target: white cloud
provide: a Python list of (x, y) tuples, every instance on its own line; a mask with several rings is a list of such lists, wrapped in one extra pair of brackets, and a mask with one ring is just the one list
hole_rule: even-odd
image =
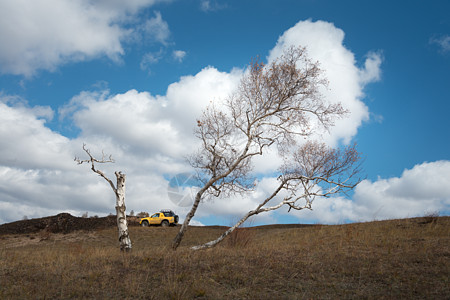
[[(91, 59), (101, 56), (105, 56), (117, 62), (124, 53), (122, 42), (129, 37), (133, 32), (122, 25), (127, 22), (134, 21), (132, 17), (138, 10), (161, 1), (149, 0), (117, 1), (95, 1), (82, 0), (78, 1), (62, 0), (32, 0), (0, 1), (0, 67), (2, 73), (31, 76), (39, 69), (54, 71), (58, 66), (71, 61), (82, 61)], [(160, 22), (149, 29), (156, 29), (155, 38), (165, 40), (165, 31), (156, 25), (164, 25), (157, 13), (155, 20)]]
[(141, 29), (143, 33), (144, 40), (155, 41), (167, 46), (170, 35), (170, 31), (167, 22), (163, 20), (160, 12), (156, 11), (154, 17), (146, 21), (143, 25)]
[[(76, 155), (82, 157), (81, 145), (85, 142), (94, 154), (104, 150), (113, 155), (117, 164), (101, 166), (112, 177), (115, 170), (122, 170), (129, 175), (128, 208), (136, 210), (151, 210), (170, 205), (166, 190), (167, 184), (165, 177), (190, 170), (183, 158), (195, 149), (198, 141), (193, 137), (193, 127), (203, 108), (211, 101), (219, 101), (229, 95), (239, 82), (244, 70), (234, 69), (231, 73), (221, 72), (214, 68), (208, 67), (193, 76), (186, 76), (169, 86), (165, 96), (154, 96), (148, 93), (131, 90), (123, 94), (111, 95), (107, 91), (95, 92), (83, 92), (73, 98), (70, 103), (58, 110), (62, 118), (70, 117), (81, 131), (78, 138), (70, 140), (47, 128), (41, 115), (52, 116), (52, 111), (47, 108), (29, 108), (22, 106), (2, 104), (2, 128), (15, 128), (11, 130), (2, 132), (2, 139), (14, 141), (2, 149), (4, 171), (17, 181), (37, 191), (35, 197), (28, 193), (16, 195), (9, 188), (6, 180), (4, 189), (0, 192), (10, 195), (8, 202), (15, 201), (23, 202), (23, 197), (30, 199), (28, 205), (35, 203), (37, 207), (49, 207), (48, 200), (73, 210), (98, 212), (103, 209), (109, 211), (112, 193), (106, 183), (90, 172), (89, 168), (75, 165), (72, 157)], [(217, 202), (213, 205), (206, 205), (203, 215), (222, 212), (227, 215), (231, 213), (253, 208), (256, 200), (264, 194), (260, 191), (247, 198), (236, 199), (230, 202)], [(263, 172), (276, 167), (276, 158), (272, 152), (269, 166), (267, 158), (256, 162), (256, 170)], [(84, 199), (100, 199), (94, 205)], [(355, 74), (353, 85), (358, 86), (358, 78)], [(340, 49), (343, 53), (351, 56), (350, 51)], [(84, 192), (72, 193), (73, 188)], [(60, 184), (51, 184), (56, 178)], [(185, 210), (180, 208), (180, 216)], [(329, 29), (335, 28), (327, 23)], [(50, 192), (52, 197), (44, 196)], [(43, 185), (44, 181), (50, 183)]]
[(145, 54), (142, 59), (140, 65), (141, 70), (150, 72), (150, 66), (157, 63), (163, 58), (164, 54), (164, 50), (162, 48), (157, 52), (150, 52)]
[[(447, 183), (450, 173), (450, 161), (437, 161), (429, 163), (426, 162), (415, 166), (411, 169), (406, 169), (400, 177), (380, 179), (374, 182), (367, 180), (362, 181), (356, 188), (352, 199), (342, 197), (318, 198), (313, 202), (312, 211), (306, 210), (288, 212), (282, 208), (278, 211), (258, 215), (258, 223), (283, 222), (286, 216), (296, 217), (300, 223), (339, 224), (343, 223), (423, 216), (429, 213), (439, 212), (446, 216), (450, 211), (450, 187)], [(205, 216), (210, 214), (236, 221), (247, 212), (253, 209), (274, 190), (277, 185), (277, 179), (268, 177), (261, 180), (254, 193), (248, 195), (204, 203), (199, 210), (199, 216)], [(275, 205), (283, 195), (279, 195), (277, 199), (272, 200), (270, 205)]]
[[(160, 43), (163, 47), (160, 48), (159, 51), (148, 52), (142, 57), (140, 65), (141, 70), (151, 72), (151, 65), (157, 63), (164, 57), (166, 53), (166, 49), (169, 44), (170, 32), (168, 24), (163, 20), (160, 12), (155, 12), (155, 16), (144, 23), (139, 29), (137, 34), (139, 39), (142, 38), (146, 42), (155, 43)], [(174, 51), (173, 54), (174, 58), (181, 61), (184, 55), (183, 51)]]
[[(206, 104), (218, 97), (225, 97), (239, 80), (240, 72), (227, 73), (208, 67), (194, 76), (187, 76), (170, 85), (165, 96), (153, 96), (149, 93), (131, 90), (123, 94), (111, 95), (106, 91), (98, 92), (83, 92), (76, 96), (58, 112), (65, 118), (71, 118), (81, 131), (79, 137), (71, 140), (45, 127), (45, 120), (40, 117), (45, 109), (28, 107), (24, 104), (19, 105), (7, 104), (5, 100), (0, 103), (0, 137), (6, 142), (0, 150), (0, 174), (4, 175), (0, 188), (0, 208), (0, 222), (13, 221), (26, 215), (31, 218), (48, 215), (56, 211), (83, 212), (88, 211), (90, 215), (114, 212), (114, 196), (107, 182), (92, 172), (87, 165), (77, 165), (72, 159), (77, 156), (83, 159), (86, 155), (81, 148), (84, 142), (96, 157), (101, 156), (103, 150), (116, 160), (116, 164), (103, 164), (98, 167), (114, 180), (114, 171), (120, 170), (127, 174), (127, 209), (137, 211), (154, 211), (164, 208), (173, 208), (182, 218), (188, 209), (177, 207), (170, 201), (167, 193), (168, 181), (167, 177), (190, 170), (185, 160), (185, 156), (195, 150), (197, 142), (192, 134), (196, 118)], [(24, 210), (17, 212), (11, 212), (15, 209)]]
[(181, 62), (182, 62), (185, 57), (187, 53), (185, 51), (179, 50), (174, 50), (173, 53), (173, 57), (176, 61)]
[(335, 127), (331, 129), (331, 134), (322, 136), (329, 144), (336, 145), (341, 139), (344, 143), (348, 143), (357, 132), (358, 127), (369, 118), (369, 112), (367, 107), (362, 100), (364, 95), (363, 91), (364, 85), (380, 79), (380, 72), (381, 56), (374, 52), (369, 53), (365, 63), (364, 68), (360, 69), (356, 66), (356, 62), (353, 53), (344, 46), (344, 32), (340, 29), (335, 27), (332, 23), (321, 21), (313, 22), (309, 20), (299, 22), (280, 36), (276, 45), (271, 51), (268, 58), (270, 62), (281, 54), (284, 48), (291, 46), (303, 46), (307, 47), (308, 55), (313, 61), (318, 61), (321, 67), (325, 72), (325, 76), (329, 81), (329, 85), (328, 89), (322, 91), (326, 99), (331, 103), (338, 101), (352, 113), (347, 118), (336, 121)]
[[(236, 85), (241, 75), (239, 69), (227, 74), (209, 66), (194, 76), (186, 76), (169, 86), (165, 96), (153, 96), (149, 93), (131, 90), (123, 94), (110, 95), (108, 91), (82, 92), (58, 110), (62, 119), (70, 118), (81, 131), (76, 139), (69, 139), (47, 128), (44, 117), (50, 117), (54, 114), (50, 108), (30, 107), (23, 101), (13, 100), (5, 95), (0, 102), (0, 136), (5, 142), (0, 150), (0, 172), (4, 179), (0, 186), (0, 207), (6, 208), (0, 212), (0, 222), (13, 221), (12, 216), (38, 217), (58, 211), (83, 212), (88, 211), (90, 215), (113, 212), (114, 196), (107, 182), (95, 175), (87, 165), (78, 166), (72, 159), (76, 156), (82, 158), (86, 156), (81, 147), (84, 142), (95, 156), (101, 156), (102, 150), (113, 156), (117, 163), (97, 166), (114, 180), (114, 171), (120, 170), (127, 174), (127, 207), (136, 211), (151, 211), (163, 208), (172, 208), (182, 216), (187, 212), (187, 208), (174, 207), (167, 194), (168, 177), (190, 170), (184, 158), (198, 146), (192, 132), (202, 109), (210, 102), (225, 97)], [(11, 213), (12, 205), (25, 211)]]
[(448, 211), (450, 204), (450, 187), (447, 180), (450, 175), (450, 161), (437, 161), (435, 162), (425, 163), (415, 166), (411, 169), (406, 169), (400, 178), (380, 179), (374, 182), (366, 180), (356, 187), (354, 198), (356, 208), (355, 211), (366, 219), (371, 215), (377, 218), (395, 218), (422, 215), (428, 211)]
[(382, 61), (382, 57), (380, 53), (378, 53), (370, 52), (367, 56), (367, 58), (365, 62), (364, 69), (359, 70), (359, 75), (362, 86), (372, 82), (379, 81), (381, 77), (381, 72), (380, 68)]
[(69, 104), (62, 108), (60, 112), (65, 115), (71, 114), (75, 123), (81, 130), (81, 138), (88, 138), (92, 136), (100, 136), (107, 137), (115, 143), (127, 145), (133, 149), (134, 153), (141, 155), (152, 156), (163, 155), (167, 157), (179, 158), (193, 151), (196, 141), (193, 135), (194, 125), (203, 108), (211, 101), (226, 97), (239, 81), (241, 73), (237, 70), (231, 73), (219, 72), (216, 68), (209, 67), (204, 69), (194, 76), (186, 76), (181, 78), (179, 82), (169, 85), (166, 96), (153, 96), (146, 92), (131, 90), (123, 94), (110, 95), (106, 92), (83, 92), (73, 98)]
[[(106, 207), (102, 203), (105, 198), (102, 188), (98, 189), (94, 179), (93, 186), (76, 166), (73, 161), (74, 153), (73, 148), (76, 143), (61, 135), (48, 129), (45, 125), (45, 120), (40, 118), (42, 114), (49, 115), (43, 108), (30, 108), (23, 104), (10, 104), (0, 101), (0, 138), (3, 142), (0, 151), (0, 173), (2, 177), (0, 184), (0, 221), (5, 222), (19, 219), (26, 215), (30, 217), (43, 216), (51, 213), (64, 211), (77, 212), (82, 207), (88, 207), (93, 211), (99, 208), (104, 212)], [(98, 200), (94, 203), (86, 196), (86, 192)]]
[(200, 5), (200, 9), (205, 12), (212, 12), (220, 10), (226, 8), (226, 4), (219, 4), (217, 1), (213, 0), (201, 0)]
[(430, 43), (435, 44), (436, 44), (440, 47), (440, 51), (441, 51), (444, 53), (450, 52), (450, 37), (449, 35), (445, 35), (438, 38), (435, 37), (430, 39)]
[[(244, 71), (239, 69), (229, 72), (221, 72), (210, 66), (194, 75), (182, 77), (179, 81), (168, 86), (166, 95), (156, 96), (149, 93), (131, 90), (122, 94), (112, 95), (107, 91), (91, 92), (83, 91), (58, 111), (62, 118), (71, 118), (80, 131), (78, 138), (70, 139), (46, 127), (46, 120), (53, 118), (53, 111), (47, 107), (30, 107), (23, 101), (4, 96), (0, 102), (0, 138), (4, 141), (0, 150), (0, 172), (2, 179), (0, 186), (0, 223), (12, 221), (25, 215), (32, 217), (44, 216), (62, 211), (81, 212), (89, 211), (88, 215), (114, 213), (114, 196), (108, 184), (85, 165), (80, 166), (73, 162), (73, 156), (83, 157), (81, 146), (85, 142), (94, 155), (101, 155), (102, 150), (113, 155), (117, 163), (100, 166), (111, 179), (117, 169), (127, 174), (127, 208), (136, 212), (172, 208), (183, 218), (188, 208), (176, 207), (170, 200), (167, 193), (168, 178), (178, 173), (191, 171), (183, 158), (196, 149), (197, 141), (193, 135), (193, 129), (202, 110), (210, 101), (219, 101), (228, 95), (237, 85)], [(303, 220), (332, 223), (394, 217), (405, 217), (422, 214), (426, 210), (448, 210), (450, 194), (443, 180), (450, 175), (448, 160), (434, 163), (424, 163), (404, 172), (400, 178), (382, 179), (375, 182), (364, 181), (356, 188), (353, 200), (342, 198), (316, 200), (313, 212), (304, 211), (292, 214)], [(286, 45), (299, 44), (307, 46), (313, 59), (319, 59), (330, 81), (330, 90), (325, 97), (342, 101), (352, 112), (349, 120), (343, 120), (328, 138), (333, 142), (351, 139), (362, 122), (368, 118), (368, 110), (362, 101), (364, 85), (379, 79), (381, 56), (369, 52), (364, 68), (358, 68), (352, 53), (342, 45), (344, 33), (329, 23), (305, 21), (299, 23), (283, 34), (270, 54), (270, 60)], [(264, 178), (254, 194), (227, 200), (219, 200), (201, 205), (197, 218), (219, 215), (225, 218), (232, 215), (241, 215), (252, 208), (270, 192), (270, 187), (277, 182), (273, 177)], [(256, 163), (256, 171), (261, 172), (273, 171), (276, 166), (276, 156), (272, 152)], [(267, 215), (262, 220), (275, 221), (272, 213)]]
[(316, 199), (313, 205), (313, 211), (293, 212), (303, 222), (316, 222), (334, 224), (352, 221), (367, 221), (422, 216), (432, 212), (439, 212), (445, 215), (450, 212), (450, 187), (447, 182), (450, 175), (450, 161), (435, 161), (437, 162), (423, 163), (415, 166), (411, 169), (406, 169), (401, 176), (384, 179), (381, 178), (375, 181), (365, 180), (358, 185), (351, 200), (344, 198)]
[(33, 168), (66, 168), (67, 164), (61, 164), (56, 161), (65, 159), (66, 154), (63, 145), (67, 143), (68, 139), (52, 131), (45, 126), (45, 120), (41, 116), (51, 116), (53, 112), (49, 107), (40, 107), (30, 108), (22, 104), (11, 106), (0, 100), (0, 140), (2, 140), (2, 147), (0, 147), (0, 165), (10, 167)]
[(87, 211), (92, 215), (96, 214), (103, 215), (114, 211), (115, 198), (109, 185), (103, 179), (92, 172), (89, 165), (77, 165), (73, 160), (75, 156), (86, 158), (86, 154), (80, 148), (85, 141), (95, 157), (101, 158), (103, 149), (116, 159), (116, 164), (103, 164), (96, 166), (114, 181), (114, 171), (123, 170), (127, 175), (127, 207), (136, 211), (159, 209), (171, 205), (167, 195), (167, 181), (162, 175), (167, 172), (177, 172), (176, 168), (183, 168), (182, 158), (178, 161), (171, 161), (163, 151), (152, 156), (142, 158), (141, 154), (125, 141), (118, 141), (111, 139), (100, 132), (89, 136), (70, 140), (46, 128), (44, 121), (37, 116), (34, 109), (10, 106), (0, 102), (0, 138), (4, 141), (0, 150), (0, 174), (2, 178), (0, 185), (0, 223), (13, 221), (22, 218), (25, 214), (29, 217), (40, 217), (65, 211), (77, 215), (81, 212)]

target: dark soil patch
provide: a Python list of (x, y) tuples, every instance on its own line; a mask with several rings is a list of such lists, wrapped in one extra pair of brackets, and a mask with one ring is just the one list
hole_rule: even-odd
[[(24, 234), (40, 232), (44, 230), (53, 233), (62, 233), (66, 234), (78, 230), (84, 230), (88, 231), (102, 229), (117, 226), (116, 216), (114, 215), (103, 217), (93, 217), (89, 218), (75, 217), (68, 213), (61, 213), (57, 215), (41, 218), (17, 221), (0, 225), (0, 235), (9, 234)], [(135, 217), (131, 217), (127, 218), (130, 226), (137, 225), (139, 220)]]

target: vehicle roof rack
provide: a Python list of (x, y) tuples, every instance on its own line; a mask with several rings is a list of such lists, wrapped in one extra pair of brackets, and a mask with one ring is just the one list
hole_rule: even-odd
[(174, 212), (170, 209), (163, 209), (159, 211), (163, 213), (166, 212)]

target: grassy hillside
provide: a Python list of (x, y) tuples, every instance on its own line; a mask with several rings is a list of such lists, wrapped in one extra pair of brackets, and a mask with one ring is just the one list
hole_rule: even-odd
[(105, 299), (194, 299), (327, 299), (350, 298), (387, 299), (449, 299), (450, 251), (450, 217), (431, 217), (333, 226), (270, 226), (241, 229), (216, 248), (204, 251), (192, 252), (189, 247), (215, 238), (225, 230), (219, 227), (190, 227), (178, 252), (170, 251), (170, 243), (178, 229), (154, 227), (150, 228), (130, 227), (130, 234), (133, 244), (133, 251), (127, 255), (118, 250), (117, 231), (114, 227), (92, 231), (77, 231), (66, 234), (52, 233), (46, 230), (33, 233), (0, 235), (0, 299), (88, 298)]

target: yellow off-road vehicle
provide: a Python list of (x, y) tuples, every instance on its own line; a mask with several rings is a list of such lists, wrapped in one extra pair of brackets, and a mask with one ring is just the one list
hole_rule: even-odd
[(161, 210), (160, 212), (156, 213), (155, 213), (149, 217), (142, 218), (139, 223), (142, 226), (146, 227), (150, 225), (160, 225), (164, 227), (171, 225), (175, 225), (178, 223), (179, 217), (171, 210)]

